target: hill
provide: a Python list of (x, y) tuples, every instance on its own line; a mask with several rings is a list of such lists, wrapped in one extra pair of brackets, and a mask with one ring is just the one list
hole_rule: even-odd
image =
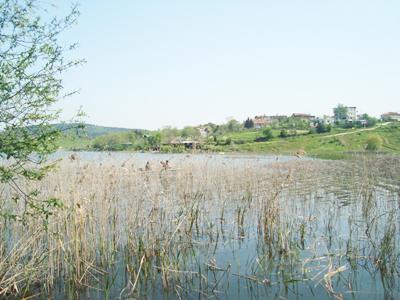
[[(365, 151), (368, 139), (378, 136), (382, 140), (382, 144), (379, 150), (381, 152), (400, 154), (400, 123), (381, 123), (374, 127), (366, 128), (353, 128), (347, 129), (334, 127), (330, 132), (322, 133), (310, 133), (306, 130), (289, 130), (287, 136), (282, 137), (279, 130), (272, 130), (272, 137), (268, 140), (263, 139), (263, 131), (255, 129), (243, 130), (232, 132), (226, 132), (218, 136), (203, 137), (199, 151), (216, 152), (245, 152), (292, 155), (299, 153), (309, 156), (322, 158), (337, 159), (344, 158), (351, 153)], [(185, 148), (172, 146), (162, 141), (168, 136), (168, 132), (162, 131), (151, 131), (87, 125), (85, 130), (81, 132), (72, 130), (66, 130), (59, 142), (59, 146), (66, 149), (85, 150), (100, 150), (113, 151), (117, 150), (140, 151), (152, 150), (157, 148), (162, 152), (174, 152), (191, 151)], [(176, 131), (175, 135), (180, 135), (184, 132)]]
[(111, 133), (118, 133), (131, 131), (133, 130), (140, 131), (140, 129), (133, 129), (114, 127), (109, 127), (90, 124), (84, 124), (84, 128), (80, 128), (80, 124), (76, 123), (59, 123), (53, 125), (65, 133), (70, 133), (75, 134), (89, 138), (96, 138), (96, 137)]
[[(400, 154), (400, 124), (392, 123), (394, 124), (383, 124), (372, 128), (358, 129), (335, 129), (331, 132), (322, 134), (303, 134), (285, 138), (275, 137), (268, 141), (258, 142), (247, 140), (249, 133), (231, 135), (231, 143), (228, 145), (209, 145), (207, 150), (219, 152), (217, 151), (231, 152), (229, 151), (264, 153), (285, 154), (292, 155), (299, 151), (307, 155), (322, 158), (344, 158), (351, 153), (365, 151), (365, 149), (368, 139), (375, 136), (379, 136), (382, 140), (382, 146), (380, 152)], [(255, 136), (255, 132), (250, 135)]]
[(123, 134), (128, 134), (132, 132), (136, 132), (137, 133), (142, 132), (146, 132), (145, 130), (102, 126), (90, 124), (67, 123), (61, 123), (53, 125), (63, 132), (57, 143), (60, 148), (71, 150), (87, 150), (91, 149), (94, 140), (101, 137), (106, 136), (115, 136)]

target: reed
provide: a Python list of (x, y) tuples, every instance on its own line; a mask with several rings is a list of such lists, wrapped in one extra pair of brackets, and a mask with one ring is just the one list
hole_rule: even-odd
[[(164, 170), (153, 160), (151, 170), (140, 169), (143, 162), (139, 160), (120, 161), (112, 156), (101, 162), (83, 159), (78, 156), (74, 160), (62, 159), (57, 170), (40, 182), (30, 186), (23, 182), (24, 188), (38, 189), (43, 198), (54, 197), (62, 199), (64, 206), (51, 215), (46, 231), (38, 219), (30, 218), (25, 226), (17, 222), (3, 222), (0, 226), (0, 297), (76, 297), (85, 295), (92, 298), (161, 298), (167, 294), (183, 299), (195, 295), (207, 297), (228, 293), (237, 280), (244, 290), (242, 295), (272, 295), (286, 297), (304, 285), (325, 290), (327, 297), (342, 299), (345, 292), (357, 295), (355, 274), (360, 267), (371, 272), (379, 272), (382, 279), (382, 290), (398, 291), (399, 257), (398, 219), (399, 185), (398, 157), (360, 156), (350, 161), (334, 162), (301, 159), (284, 162), (263, 162), (255, 159), (243, 162), (181, 156), (173, 162), (173, 168)], [(22, 209), (10, 201), (3, 201), (1, 206), (9, 211)], [(0, 198), (12, 197), (12, 192), (2, 185)]]

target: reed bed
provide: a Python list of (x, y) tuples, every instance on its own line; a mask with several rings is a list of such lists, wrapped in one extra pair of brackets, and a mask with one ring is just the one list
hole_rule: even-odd
[[(291, 296), (342, 299), (350, 297), (363, 299), (367, 293), (371, 297), (394, 299), (399, 295), (400, 254), (399, 245), (400, 174), (398, 157), (362, 156), (350, 161), (334, 162), (302, 159), (283, 161), (224, 159), (213, 157), (175, 156), (169, 169), (162, 168), (156, 156), (152, 157), (150, 170), (145, 170), (144, 161), (134, 157), (125, 160), (117, 159), (113, 155), (102, 161), (84, 159), (78, 155), (62, 158), (57, 170), (36, 184), (20, 182), (27, 189), (38, 189), (43, 197), (55, 197), (63, 201), (64, 207), (55, 211), (44, 230), (41, 218), (31, 218), (25, 225), (15, 222), (2, 222), (0, 226), (0, 297), (65, 298), (113, 298), (127, 299), (182, 298), (286, 298)], [(12, 198), (12, 192), (4, 185), (0, 190), (0, 199)], [(3, 200), (1, 205), (11, 211), (21, 209), (17, 204)]]

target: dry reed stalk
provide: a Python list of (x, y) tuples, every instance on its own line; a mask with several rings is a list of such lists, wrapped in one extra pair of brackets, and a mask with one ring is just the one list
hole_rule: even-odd
[[(349, 177), (366, 178), (364, 184), (352, 188), (364, 195), (362, 204), (369, 208), (376, 202), (374, 193), (370, 193), (377, 181), (376, 176), (365, 172), (381, 168), (383, 163), (365, 160), (361, 165), (343, 162), (299, 161), (270, 163), (226, 164), (219, 162), (184, 159), (173, 164), (176, 169), (164, 171), (154, 168), (148, 172), (138, 170), (136, 166), (141, 164), (133, 159), (122, 164), (111, 158), (105, 162), (84, 161), (78, 158), (74, 161), (63, 161), (56, 172), (34, 186), (40, 190), (43, 197), (54, 196), (63, 200), (65, 208), (56, 212), (50, 221), (48, 231), (35, 233), (40, 226), (40, 221), (32, 219), (26, 226), (15, 224), (0, 227), (0, 232), (6, 232), (12, 238), (0, 240), (0, 294), (20, 294), (26, 285), (33, 289), (32, 276), (37, 275), (40, 283), (46, 282), (49, 290), (59, 280), (67, 279), (74, 288), (90, 286), (94, 289), (100, 286), (104, 277), (111, 276), (113, 268), (123, 260), (136, 275), (132, 289), (138, 291), (142, 281), (161, 279), (164, 287), (173, 290), (190, 276), (204, 277), (199, 270), (188, 269), (194, 248), (205, 249), (211, 253), (219, 247), (219, 238), (226, 247), (235, 242), (251, 235), (251, 228), (258, 228), (259, 242), (264, 248), (262, 255), (268, 254), (271, 261), (276, 260), (289, 261), (296, 258), (296, 239), (299, 235), (304, 248), (311, 244), (305, 228), (314, 228), (317, 217), (303, 211), (311, 196), (322, 188), (335, 195), (343, 191), (329, 190), (336, 186), (349, 185), (341, 182), (343, 173), (349, 173)], [(374, 216), (371, 208), (368, 213), (372, 226), (380, 226), (388, 220)], [(387, 178), (396, 178), (397, 170), (391, 166), (384, 174)], [(332, 291), (331, 275), (326, 277), (327, 290)], [(262, 282), (267, 275), (260, 278), (250, 275), (257, 282)], [(2, 187), (1, 195), (12, 195)], [(315, 246), (315, 257), (319, 257), (320, 250)], [(332, 219), (339, 211), (332, 209)], [(327, 274), (337, 274), (332, 267)], [(374, 241), (379, 237), (371, 236), (370, 241)], [(386, 255), (388, 262), (395, 258)], [(14, 247), (10, 252), (10, 242)]]

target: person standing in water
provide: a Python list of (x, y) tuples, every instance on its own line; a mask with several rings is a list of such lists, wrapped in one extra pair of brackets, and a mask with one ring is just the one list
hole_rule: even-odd
[(160, 162), (162, 166), (163, 169), (166, 170), (170, 168), (169, 162), (167, 159), (165, 162), (163, 161)]
[(145, 171), (151, 171), (151, 168), (150, 163), (151, 162), (147, 161), (145, 167)]

